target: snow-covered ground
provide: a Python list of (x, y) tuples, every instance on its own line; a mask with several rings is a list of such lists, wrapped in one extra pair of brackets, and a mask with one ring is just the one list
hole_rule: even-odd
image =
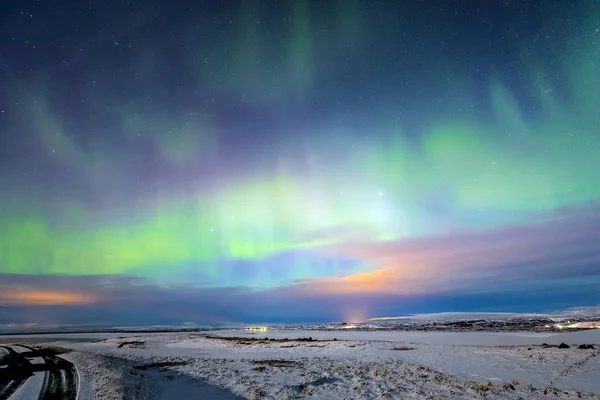
[[(563, 333), (409, 332), (387, 332), (354, 331), (349, 329), (342, 331), (273, 330), (257, 334), (241, 330), (188, 333), (117, 335), (88, 334), (85, 338), (94, 342), (84, 342), (80, 336), (47, 338), (53, 345), (79, 350), (63, 356), (77, 366), (81, 379), (80, 400), (123, 398), (179, 398), (177, 394), (197, 388), (198, 393), (216, 389), (200, 381), (226, 388), (245, 398), (293, 399), (298, 398), (333, 399), (416, 398), (420, 399), (461, 398), (517, 399), (574, 398), (600, 399), (600, 329)], [(233, 398), (226, 392), (217, 392), (204, 398)], [(577, 349), (579, 344), (593, 344), (595, 349)], [(559, 343), (567, 343), (571, 348), (556, 348)], [(309, 337), (314, 340), (295, 340)]]

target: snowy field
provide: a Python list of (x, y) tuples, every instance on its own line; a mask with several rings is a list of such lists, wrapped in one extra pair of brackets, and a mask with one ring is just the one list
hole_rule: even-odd
[[(349, 330), (340, 331), (273, 330), (257, 334), (239, 330), (191, 333), (147, 334), (85, 334), (30, 337), (0, 337), (0, 342), (45, 344), (76, 350), (61, 356), (76, 365), (80, 377), (79, 400), (137, 398), (162, 399), (176, 398), (246, 399), (290, 399), (303, 398), (326, 399), (455, 399), (536, 399), (575, 398), (600, 399), (600, 329), (565, 333), (409, 332), (371, 332)], [(577, 349), (580, 344), (594, 345), (594, 349)], [(557, 348), (560, 343), (566, 343), (570, 348)]]

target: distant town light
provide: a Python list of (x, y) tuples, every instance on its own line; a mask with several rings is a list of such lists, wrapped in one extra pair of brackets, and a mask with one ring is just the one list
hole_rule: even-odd
[(244, 328), (248, 331), (255, 332), (264, 332), (268, 331), (268, 327), (264, 326), (250, 326), (252, 327), (248, 327)]
[(566, 326), (560, 323), (552, 324), (545, 325), (545, 328), (549, 328), (568, 329), (600, 329), (600, 322), (595, 321), (591, 321), (571, 323), (571, 321), (567, 321)]

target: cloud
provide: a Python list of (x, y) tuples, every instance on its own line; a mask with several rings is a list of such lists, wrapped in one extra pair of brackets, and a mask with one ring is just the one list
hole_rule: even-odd
[(496, 290), (522, 284), (531, 285), (533, 281), (548, 283), (573, 277), (599, 278), (600, 257), (600, 231), (596, 228), (600, 222), (600, 215), (595, 208), (595, 213), (586, 213), (584, 217), (560, 218), (545, 222), (534, 222), (487, 230), (474, 230), (435, 236), (383, 242), (352, 242), (328, 247), (325, 251), (333, 256), (337, 255), (360, 260), (371, 266), (373, 272), (356, 274), (335, 279), (309, 279), (299, 282), (313, 293), (381, 292), (392, 294), (422, 294), (457, 290), (486, 291), (492, 284)]
[[(132, 275), (91, 275), (87, 276), (0, 274), (0, 323), (101, 323), (129, 324), (178, 323), (189, 320), (211, 323), (259, 320), (289, 322), (366, 319), (373, 316), (452, 311), (479, 311), (544, 312), (569, 307), (599, 304), (600, 264), (600, 215), (594, 210), (580, 215), (570, 213), (564, 218), (559, 215), (547, 222), (535, 222), (488, 230), (459, 231), (453, 234), (382, 242), (354, 241), (322, 248), (320, 255), (338, 259), (354, 260), (355, 265), (366, 265), (369, 269), (359, 272), (352, 265), (339, 269), (333, 277), (325, 273), (314, 278), (290, 280), (285, 286), (275, 285), (253, 288), (246, 285), (250, 275), (232, 281), (232, 285), (219, 287), (185, 283), (185, 275), (176, 281), (150, 279)], [(262, 270), (261, 282), (279, 266), (285, 269), (297, 256), (273, 258)], [(254, 264), (243, 263), (231, 267), (231, 275), (243, 274), (243, 269), (259, 267), (260, 259)], [(275, 282), (282, 277), (274, 274)], [(313, 257), (305, 259), (309, 265)]]
[(133, 276), (111, 275), (77, 276), (0, 274), (0, 323), (22, 323), (34, 321), (46, 324), (63, 323), (125, 323), (138, 324), (156, 320), (173, 322), (187, 320), (219, 321), (233, 317), (236, 307), (229, 299), (247, 290), (242, 288), (210, 288), (190, 285), (160, 286), (145, 279)]
[[(161, 286), (133, 277), (117, 276), (113, 277), (97, 276), (73, 277), (39, 276), (33, 278), (26, 288), (33, 292), (38, 291), (40, 281), (44, 281), (43, 287), (48, 291), (56, 291), (71, 285), (94, 296), (95, 302), (84, 304), (34, 304), (30, 302), (0, 302), (0, 324), (16, 323), (21, 324), (36, 322), (41, 325), (56, 324), (134, 325), (165, 324), (177, 325), (190, 320), (211, 324), (219, 324), (235, 322), (297, 322), (354, 321), (365, 320), (374, 316), (443, 311), (486, 311), (545, 312), (571, 306), (597, 304), (600, 300), (597, 290), (597, 282), (565, 287), (563, 291), (549, 291), (545, 288), (499, 292), (490, 284), (486, 293), (472, 293), (468, 290), (461, 290), (413, 295), (357, 292), (349, 293), (323, 291), (317, 294), (301, 283), (285, 288), (262, 290), (251, 290), (244, 288), (213, 288), (185, 285)], [(12, 281), (12, 275), (0, 275), (0, 280), (3, 284)], [(27, 276), (19, 276), (17, 280), (22, 283), (27, 280)], [(0, 293), (7, 287), (1, 286)]]

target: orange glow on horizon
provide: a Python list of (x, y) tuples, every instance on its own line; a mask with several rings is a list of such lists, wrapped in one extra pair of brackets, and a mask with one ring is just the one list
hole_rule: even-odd
[(38, 306), (42, 305), (78, 305), (94, 303), (97, 299), (95, 296), (87, 294), (79, 293), (55, 291), (32, 290), (28, 291), (24, 290), (15, 290), (1, 293), (0, 294), (0, 304), (5, 303), (13, 305), (34, 305)]
[[(320, 278), (305, 280), (306, 290), (315, 295), (367, 293), (405, 295), (427, 293), (446, 287), (446, 282), (440, 278), (440, 268), (433, 265), (421, 265), (417, 268), (410, 267), (403, 263), (397, 263), (388, 267), (376, 269), (370, 272), (363, 272), (338, 278)], [(363, 321), (369, 319), (366, 314)]]
[(369, 272), (356, 274), (338, 278), (320, 278), (312, 279), (305, 281), (310, 284), (311, 291), (315, 294), (342, 294), (362, 292), (386, 292), (389, 288), (384, 283), (398, 272), (393, 268), (384, 268)]

